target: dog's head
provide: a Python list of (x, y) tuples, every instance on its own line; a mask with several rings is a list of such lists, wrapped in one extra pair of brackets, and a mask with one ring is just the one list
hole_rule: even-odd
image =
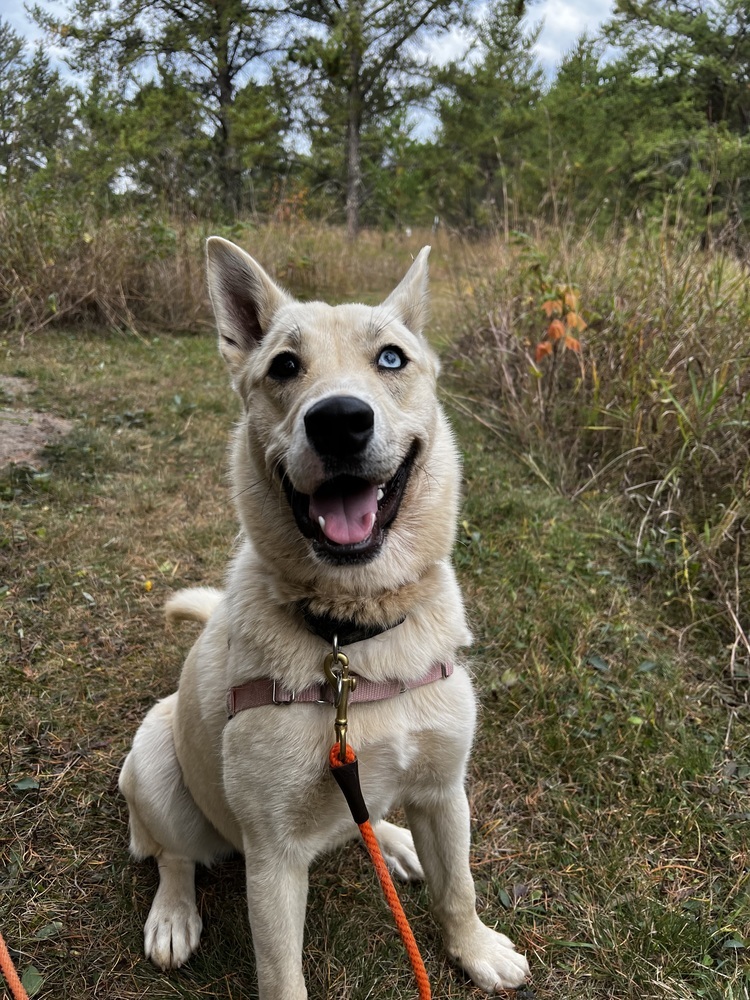
[(438, 360), (422, 334), (426, 312), (428, 247), (422, 250), (398, 288), (378, 307), (297, 302), (278, 286), (252, 257), (224, 239), (208, 240), (208, 281), (219, 332), (220, 347), (245, 410), (235, 450), (234, 475), (242, 524), (257, 547), (298, 578), (325, 570), (337, 578), (336, 566), (344, 569), (349, 582), (366, 566), (386, 587), (424, 571), (424, 564), (447, 555), (453, 542), (458, 474), (455, 447), (435, 395)]

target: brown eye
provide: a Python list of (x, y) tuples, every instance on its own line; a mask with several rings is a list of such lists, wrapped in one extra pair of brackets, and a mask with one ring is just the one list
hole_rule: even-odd
[(300, 362), (296, 355), (290, 352), (283, 352), (275, 357), (272, 361), (268, 371), (268, 376), (276, 380), (282, 381), (295, 377), (299, 372), (301, 368)]

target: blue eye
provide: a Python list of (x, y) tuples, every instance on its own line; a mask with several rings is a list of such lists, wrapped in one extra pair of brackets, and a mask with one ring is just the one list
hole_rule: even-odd
[(382, 350), (378, 358), (377, 364), (379, 368), (387, 370), (396, 370), (404, 367), (407, 363), (407, 359), (401, 350), (394, 346), (388, 346)]

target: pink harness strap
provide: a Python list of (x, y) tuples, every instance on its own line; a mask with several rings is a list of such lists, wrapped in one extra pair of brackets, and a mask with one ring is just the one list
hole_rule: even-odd
[[(248, 681), (229, 690), (227, 697), (227, 715), (230, 720), (239, 712), (256, 707), (302, 703), (334, 704), (334, 691), (326, 681), (300, 691), (289, 690), (282, 683), (271, 678), (262, 678)], [(349, 696), (349, 704), (382, 701), (452, 675), (453, 663), (436, 663), (424, 676), (411, 681), (389, 681), (377, 682), (358, 676), (356, 686)]]

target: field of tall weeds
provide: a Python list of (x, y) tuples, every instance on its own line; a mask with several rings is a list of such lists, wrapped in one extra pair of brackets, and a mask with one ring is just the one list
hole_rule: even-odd
[(465, 251), (461, 277), (463, 330), (453, 353), (459, 383), (458, 402), (471, 410), (553, 487), (571, 498), (610, 498), (627, 510), (634, 532), (621, 543), (662, 588), (664, 606), (676, 612), (681, 623), (710, 625), (731, 643), (729, 668), (733, 675), (749, 675), (748, 606), (741, 601), (750, 586), (750, 289), (747, 266), (724, 254), (706, 252), (666, 230), (635, 230), (601, 241), (586, 234), (546, 233), (532, 238), (519, 234), (509, 243), (496, 243), (493, 260), (487, 249)]
[[(364, 233), (354, 255), (339, 228), (294, 221), (277, 226), (238, 221), (230, 225), (212, 225), (191, 220), (130, 214), (101, 219), (87, 209), (61, 205), (38, 206), (0, 197), (0, 227), (5, 235), (0, 248), (0, 326), (22, 341), (51, 327), (101, 327), (139, 334), (158, 332), (188, 332), (209, 327), (212, 322), (204, 280), (204, 240), (211, 235), (222, 235), (239, 243), (260, 260), (276, 277), (299, 295), (367, 296), (401, 277), (409, 253), (400, 234)], [(430, 239), (414, 233), (407, 245), (417, 249)]]

